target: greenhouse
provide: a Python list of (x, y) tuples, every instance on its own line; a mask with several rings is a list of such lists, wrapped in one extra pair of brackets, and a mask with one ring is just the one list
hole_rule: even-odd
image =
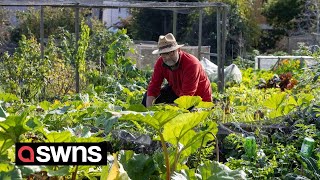
[[(172, 179), (176, 180), (195, 179), (320, 179), (320, 15), (319, 2), (311, 0), (305, 2), (294, 0), (255, 1), (245, 0), (234, 1), (162, 2), (151, 1), (55, 0), (2, 0), (0, 6), (0, 179), (96, 179), (123, 180)], [(288, 9), (292, 12), (282, 15)]]

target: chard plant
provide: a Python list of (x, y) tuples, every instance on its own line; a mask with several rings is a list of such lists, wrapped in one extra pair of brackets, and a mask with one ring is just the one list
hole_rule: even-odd
[[(215, 135), (217, 132), (217, 124), (214, 122), (206, 120), (210, 113), (210, 111), (189, 112), (187, 109), (193, 106), (200, 108), (212, 107), (213, 103), (202, 103), (200, 97), (183, 96), (174, 101), (178, 107), (170, 106), (165, 106), (163, 110), (156, 111), (153, 115), (148, 115), (144, 116), (140, 114), (131, 114), (122, 116), (119, 120), (134, 121), (141, 123), (144, 123), (152, 127), (156, 131), (158, 138), (161, 141), (163, 153), (165, 159), (166, 173), (166, 179), (169, 179), (174, 171), (183, 169), (183, 161), (194, 152), (201, 147), (201, 142), (206, 143), (210, 140), (214, 140)], [(213, 135), (208, 135), (208, 133), (212, 133)], [(167, 143), (170, 143), (169, 148)]]
[(264, 102), (264, 106), (270, 110), (269, 112), (269, 116), (270, 118), (274, 118), (285, 115), (297, 109), (297, 107), (304, 108), (304, 107), (308, 107), (314, 98), (315, 97), (311, 94), (307, 94), (303, 93), (299, 94), (296, 96), (291, 95), (288, 93), (283, 92), (276, 94), (272, 94), (270, 98), (269, 98)]
[(61, 177), (76, 180), (74, 179), (90, 178), (90, 179), (102, 176), (103, 173), (107, 174), (107, 168), (92, 166), (19, 166), (15, 165), (14, 144), (18, 142), (47, 142), (51, 143), (72, 142), (82, 143), (91, 142), (102, 142), (106, 139), (102, 137), (96, 137), (96, 134), (90, 132), (90, 128), (80, 125), (70, 128), (66, 127), (57, 131), (51, 131), (46, 128), (48, 124), (45, 126), (42, 122), (40, 117), (36, 116), (34, 112), (37, 108), (33, 105), (28, 108), (24, 109), (22, 113), (17, 115), (13, 114), (5, 117), (5, 120), (0, 122), (0, 161), (1, 159), (0, 168), (0, 179), (23, 179), (23, 177), (43, 179), (44, 178), (57, 178)]

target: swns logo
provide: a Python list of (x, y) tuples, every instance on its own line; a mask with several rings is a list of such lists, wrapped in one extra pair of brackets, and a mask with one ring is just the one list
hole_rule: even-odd
[(111, 152), (112, 148), (110, 144), (106, 143), (16, 143), (16, 151), (15, 156), (17, 165), (107, 165), (107, 152)]

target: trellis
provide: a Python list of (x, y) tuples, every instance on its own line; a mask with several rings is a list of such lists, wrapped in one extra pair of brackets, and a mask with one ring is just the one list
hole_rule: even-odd
[[(217, 27), (216, 25), (217, 33), (217, 52), (208, 54), (211, 56), (217, 57), (218, 73), (218, 91), (223, 94), (224, 90), (224, 68), (225, 58), (226, 36), (227, 13), (229, 6), (223, 3), (215, 2), (158, 2), (136, 1), (129, 1), (124, 3), (118, 4), (117, 1), (89, 0), (91, 1), (83, 0), (2, 0), (0, 2), (0, 6), (17, 6), (40, 7), (40, 33), (41, 55), (42, 59), (44, 55), (44, 24), (43, 19), (44, 6), (57, 7), (69, 7), (74, 8), (75, 12), (75, 29), (76, 41), (80, 40), (79, 39), (79, 9), (82, 8), (139, 8), (162, 9), (171, 10), (173, 13), (173, 34), (176, 35), (177, 9), (199, 9), (198, 50), (199, 60), (201, 55), (206, 53), (201, 52), (202, 38), (202, 22), (203, 8), (211, 7), (216, 9), (217, 17)], [(78, 67), (76, 67), (75, 77), (76, 85), (76, 92), (79, 93), (80, 91), (80, 81)]]

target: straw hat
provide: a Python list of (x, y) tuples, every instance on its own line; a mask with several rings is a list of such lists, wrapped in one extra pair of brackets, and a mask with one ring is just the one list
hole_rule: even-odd
[(159, 36), (158, 45), (158, 49), (155, 50), (151, 53), (154, 54), (158, 54), (165, 53), (176, 50), (177, 49), (183, 46), (184, 46), (184, 44), (180, 45), (178, 45), (175, 38), (172, 33), (169, 33), (164, 36), (162, 35)]

